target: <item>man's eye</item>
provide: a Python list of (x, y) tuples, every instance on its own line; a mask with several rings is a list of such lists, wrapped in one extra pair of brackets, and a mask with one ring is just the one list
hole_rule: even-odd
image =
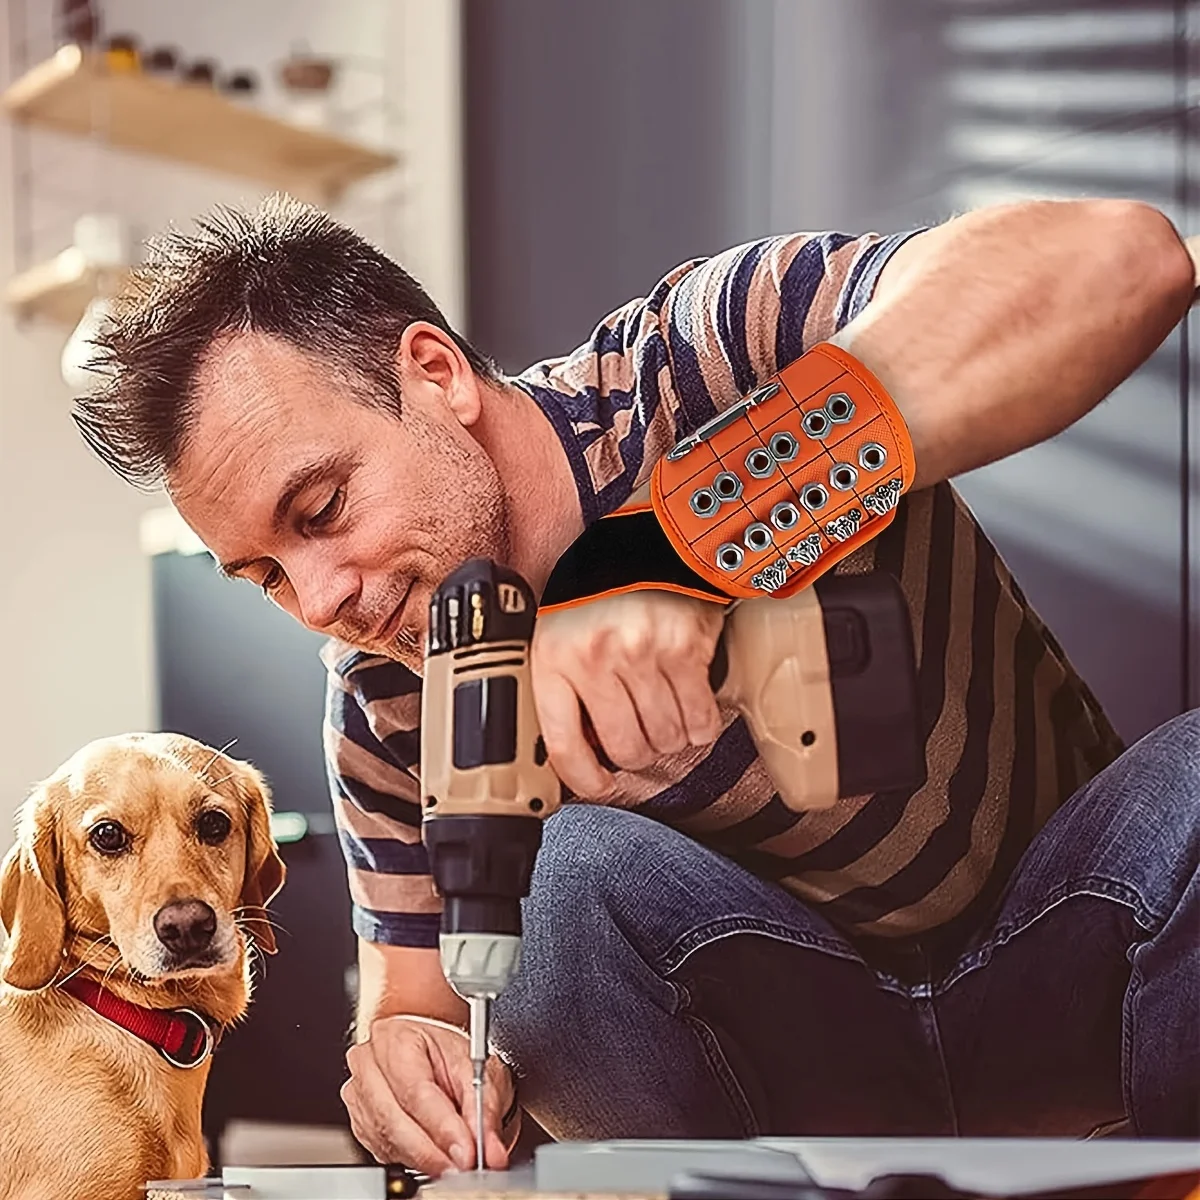
[(95, 850), (106, 856), (114, 857), (123, 853), (129, 848), (131, 839), (127, 831), (117, 821), (105, 820), (95, 825), (89, 832), (89, 841)]
[(338, 487), (326, 505), (306, 522), (308, 528), (318, 530), (332, 522), (340, 515), (344, 501), (344, 488)]
[(284, 574), (282, 570), (277, 564), (273, 564), (264, 575), (260, 582), (260, 586), (263, 592), (268, 595), (281, 585), (284, 578)]

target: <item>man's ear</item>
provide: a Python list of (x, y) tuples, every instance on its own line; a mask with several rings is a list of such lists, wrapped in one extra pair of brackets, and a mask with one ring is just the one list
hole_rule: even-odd
[(395, 367), (404, 396), (424, 397), (428, 388), (434, 388), (440, 399), (464, 428), (470, 428), (479, 420), (482, 410), (482, 399), (477, 375), (461, 348), (450, 333), (426, 321), (413, 321), (405, 328), (396, 352)]
[(286, 867), (278, 852), (270, 830), (270, 790), (262, 774), (248, 763), (233, 761), (235, 769), (232, 780), (243, 804), (247, 820), (246, 858), (241, 900), (242, 910), (241, 923), (248, 928), (256, 943), (264, 953), (273, 954), (277, 949), (273, 931), (266, 914), (266, 906), (282, 887), (286, 876)]
[(40, 785), (24, 804), (18, 821), (17, 840), (0, 867), (0, 918), (9, 936), (0, 967), (0, 980), (20, 990), (36, 990), (52, 982), (61, 964), (66, 928), (65, 906), (58, 882), (60, 851), (57, 824), (57, 793), (61, 785), (48, 782)]

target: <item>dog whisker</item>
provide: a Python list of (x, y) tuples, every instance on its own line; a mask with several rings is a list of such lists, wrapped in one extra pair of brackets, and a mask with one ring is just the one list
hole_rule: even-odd
[(205, 780), (209, 769), (216, 760), (225, 754), (228, 749), (236, 743), (238, 739), (235, 737), (228, 742), (213, 754), (199, 773), (201, 779)]
[(84, 960), (68, 974), (55, 982), (54, 986), (60, 988), (67, 982), (73, 978), (86, 968), (94, 964)]
[[(98, 961), (90, 956), (89, 951), (103, 951), (109, 948), (116, 949), (116, 944), (112, 936), (107, 934), (96, 937), (73, 932), (67, 948), (72, 954), (78, 942), (85, 942), (85, 947), (79, 965), (61, 979), (55, 982), (54, 987), (60, 987), (84, 969), (98, 965)], [(116, 963), (120, 964), (119, 956)]]
[(245, 905), (236, 907), (230, 910), (236, 924), (247, 920), (267, 924), (285, 933), (289, 932), (286, 928), (278, 924), (267, 907), (260, 905)]
[(235, 918), (235, 925), (244, 933), (253, 934), (252, 926), (260, 926), (265, 925), (280, 933), (290, 936), (290, 930), (278, 923), (266, 917), (252, 917), (250, 918)]
[(271, 917), (270, 909), (260, 905), (246, 905), (236, 907), (230, 910), (231, 914), (235, 920), (240, 919), (245, 919), (247, 914), (254, 914), (250, 919), (269, 921)]
[(248, 913), (255, 919), (266, 919), (270, 914), (270, 910), (264, 906), (260, 905), (246, 905), (236, 907), (230, 910), (231, 915), (236, 919), (246, 918)]

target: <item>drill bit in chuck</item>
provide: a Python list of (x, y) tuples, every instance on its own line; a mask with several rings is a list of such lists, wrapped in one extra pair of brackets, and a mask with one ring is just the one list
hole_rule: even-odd
[(490, 1016), (490, 997), (477, 995), (468, 998), (470, 1053), (472, 1063), (476, 1129), (476, 1169), (482, 1171), (486, 1169), (484, 1126), (484, 1075), (487, 1063)]

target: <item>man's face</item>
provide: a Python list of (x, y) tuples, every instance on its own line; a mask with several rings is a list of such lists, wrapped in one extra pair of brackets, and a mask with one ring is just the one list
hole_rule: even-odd
[(481, 384), (451, 346), (432, 335), (411, 337), (411, 326), (397, 360), (403, 398), (401, 416), (361, 401), (363, 382), (340, 378), (336, 370), (284, 342), (256, 334), (234, 334), (213, 348), (197, 380), (197, 416), (167, 487), (181, 515), (230, 574), (246, 577), (306, 627), (420, 667), (431, 592), (465, 559), (479, 554), (507, 562), (509, 547), (505, 498), (493, 460), (466, 427)]

